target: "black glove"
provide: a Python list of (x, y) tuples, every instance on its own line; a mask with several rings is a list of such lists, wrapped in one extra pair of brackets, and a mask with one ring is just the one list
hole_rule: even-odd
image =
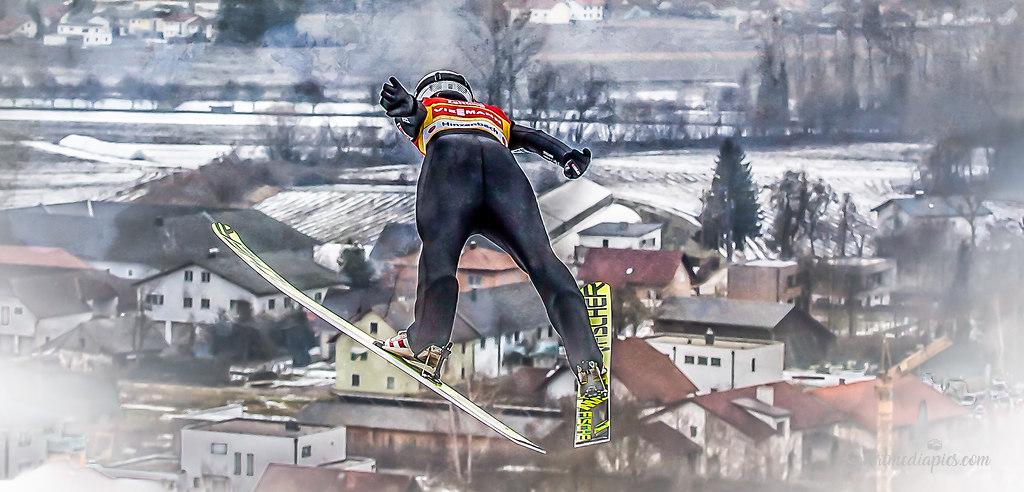
[(591, 152), (587, 147), (581, 151), (573, 149), (563, 157), (561, 164), (565, 176), (570, 179), (576, 179), (582, 176), (588, 167), (591, 160)]
[(390, 77), (388, 83), (384, 83), (381, 93), (381, 98), (379, 103), (386, 111), (387, 116), (392, 117), (410, 117), (416, 114), (416, 102), (414, 98), (402, 85), (395, 77)]

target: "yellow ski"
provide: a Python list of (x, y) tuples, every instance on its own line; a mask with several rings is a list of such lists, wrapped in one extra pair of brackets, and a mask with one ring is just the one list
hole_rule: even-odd
[(585, 398), (578, 384), (574, 440), (574, 446), (578, 447), (610, 441), (610, 401), (611, 345), (612, 341), (611, 326), (610, 286), (601, 281), (583, 286), (581, 290), (585, 300), (592, 330), (602, 353), (603, 365), (607, 369), (603, 375), (605, 387), (609, 392), (597, 397)]

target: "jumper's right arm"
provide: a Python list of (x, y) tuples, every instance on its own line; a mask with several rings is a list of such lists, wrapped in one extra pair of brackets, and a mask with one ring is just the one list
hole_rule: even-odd
[(390, 77), (388, 82), (382, 88), (379, 104), (385, 109), (388, 116), (394, 118), (399, 129), (411, 139), (415, 139), (423, 122), (426, 118), (426, 107), (420, 102), (415, 100), (395, 77)]

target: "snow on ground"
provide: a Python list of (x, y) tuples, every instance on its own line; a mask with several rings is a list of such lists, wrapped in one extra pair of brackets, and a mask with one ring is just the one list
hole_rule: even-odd
[(393, 124), (390, 119), (382, 116), (332, 116), (320, 115), (310, 116), (214, 113), (119, 111), (78, 111), (15, 109), (0, 110), (0, 121), (24, 121), (129, 124), (149, 124), (195, 126), (199, 125), (222, 126), (265, 126), (281, 119), (293, 126), (320, 127), (328, 124), (335, 128), (365, 126), (384, 128), (390, 128)]

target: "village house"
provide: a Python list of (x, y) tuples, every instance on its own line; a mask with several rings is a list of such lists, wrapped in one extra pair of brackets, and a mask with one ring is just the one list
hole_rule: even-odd
[(113, 38), (110, 21), (103, 17), (84, 12), (82, 13), (68, 13), (62, 17), (55, 35), (47, 35), (44, 39), (44, 45), (60, 45), (71, 44), (83, 47), (110, 45)]
[(779, 341), (785, 345), (784, 367), (806, 367), (824, 359), (829, 346), (834, 343), (836, 337), (810, 315), (790, 304), (754, 301), (746, 301), (700, 297), (674, 297), (665, 300), (655, 317), (655, 333), (682, 333), (692, 335), (705, 335), (710, 328), (715, 336), (733, 339)]
[(9, 41), (18, 38), (26, 38), (30, 39), (36, 36), (38, 29), (38, 25), (30, 17), (22, 15), (15, 15), (0, 19), (0, 40)]
[(659, 250), (662, 244), (662, 224), (654, 223), (605, 222), (588, 228), (579, 232), (580, 244), (579, 248), (585, 250), (578, 253), (578, 257), (586, 257), (586, 249), (595, 248), (635, 249)]
[(170, 346), (163, 333), (163, 323), (148, 321), (137, 313), (113, 318), (96, 318), (84, 322), (41, 347), (40, 351), (45, 354), (52, 353), (56, 355), (62, 366), (72, 370), (89, 372), (121, 367), (130, 360), (137, 360), (158, 355)]
[[(231, 252), (215, 252), (189, 262), (179, 267), (166, 270), (136, 282), (141, 300), (151, 319), (168, 323), (213, 323), (225, 317), (236, 318), (246, 310), (253, 316), (263, 315), (279, 319), (300, 308), (299, 304), (273, 286)], [(317, 265), (306, 252), (285, 251), (264, 252), (261, 257), (297, 288), (318, 302), (322, 300), (328, 288), (342, 284), (338, 274)]]
[(657, 250), (593, 248), (588, 252), (576, 277), (583, 282), (606, 282), (620, 295), (624, 292), (632, 292), (648, 308), (653, 309), (659, 306), (664, 299), (672, 297), (685, 297), (691, 294), (690, 276), (683, 262), (683, 253), (678, 251)]
[[(181, 470), (185, 474), (187, 490), (222, 490), (234, 492), (249, 492), (254, 490), (270, 463), (319, 466), (330, 463), (343, 463), (348, 455), (346, 449), (346, 427), (302, 423), (273, 421), (239, 418), (224, 421), (201, 424), (181, 429)], [(357, 464), (364, 468), (369, 465), (361, 461)]]
[(782, 302), (790, 304), (794, 304), (801, 294), (802, 289), (799, 279), (799, 268), (797, 262), (784, 260), (770, 260), (761, 259), (728, 265), (727, 283), (728, 287), (727, 296), (730, 299), (772, 302)]
[[(961, 418), (969, 413), (968, 409), (956, 403), (948, 396), (940, 393), (913, 374), (906, 374), (894, 381), (893, 392), (893, 412), (892, 419), (894, 452), (911, 449), (920, 449), (924, 441), (935, 438), (941, 439), (961, 433), (966, 422)], [(815, 389), (810, 393), (844, 413), (849, 418), (834, 429), (834, 436), (840, 441), (839, 451), (851, 456), (870, 456), (876, 446), (879, 401), (876, 387), (877, 380), (870, 380)]]
[(684, 474), (735, 480), (789, 480), (799, 478), (805, 466), (836, 459), (830, 453), (833, 448), (833, 429), (846, 418), (841, 412), (820, 399), (784, 382), (709, 393), (673, 403), (647, 417), (681, 433), (701, 448), (699, 459), (691, 461)]
[(816, 273), (811, 295), (812, 312), (817, 318), (827, 320), (828, 328), (834, 332), (845, 330), (855, 333), (870, 333), (892, 328), (904, 321), (892, 309), (893, 294), (897, 289), (897, 261), (892, 259), (876, 258), (845, 257), (820, 260), (815, 267)]
[(523, 15), (529, 15), (529, 21), (534, 23), (551, 24), (573, 24), (579, 21), (600, 21), (604, 19), (607, 0), (518, 0), (512, 3), (511, 13), (513, 18)]
[(201, 33), (206, 34), (205, 29), (206, 23), (205, 19), (193, 13), (180, 11), (171, 14), (162, 19), (162, 27), (161, 31), (163, 39), (167, 40), (182, 39), (189, 39), (194, 37)]
[[(390, 394), (395, 395), (414, 394), (424, 391), (419, 382), (381, 358), (370, 354), (368, 349), (349, 337), (337, 336), (334, 343), (336, 379), (335, 390), (344, 393)], [(331, 290), (323, 305), (376, 339), (386, 338), (409, 326), (413, 320), (412, 303), (391, 298), (393, 292), (386, 289), (355, 289), (351, 290)], [(472, 339), (458, 335), (453, 337), (454, 344), (451, 355), (443, 366), (442, 379), (452, 383), (467, 381), (473, 374), (473, 348)], [(326, 323), (321, 320), (313, 320), (314, 329), (322, 329)]]
[[(971, 222), (977, 227), (983, 219), (992, 215), (992, 211), (983, 205), (978, 198), (966, 198), (962, 196), (930, 196), (918, 193), (915, 197), (890, 199), (871, 209), (876, 213), (878, 226), (877, 235), (881, 238), (892, 238), (896, 240), (909, 234), (918, 234), (929, 232), (934, 236), (931, 240), (937, 242), (942, 248), (954, 249), (963, 241), (971, 237)], [(887, 255), (892, 246), (884, 241), (880, 242), (880, 254)]]
[[(494, 466), (523, 465), (533, 463), (539, 455), (508, 440), (471, 417), (451, 408), (446, 401), (393, 396), (342, 395), (336, 400), (321, 400), (310, 403), (294, 416), (298, 420), (336, 427), (345, 426), (349, 454), (375, 457), (379, 469), (429, 470), (450, 469), (454, 466), (453, 457), (457, 451), (464, 469), (467, 456), (472, 455), (473, 466)], [(487, 401), (477, 401), (503, 422), (535, 443), (551, 433), (565, 421), (559, 410), (516, 406), (489, 405)], [(558, 437), (568, 439), (569, 433)]]
[(454, 326), (453, 340), (465, 341), (472, 353), (473, 371), (478, 377), (491, 378), (509, 374), (518, 366), (526, 366), (550, 369), (559, 361), (562, 353), (561, 341), (548, 319), (544, 304), (531, 283), (521, 282), (502, 286), (460, 293)]
[[(643, 339), (635, 337), (613, 338), (611, 354), (612, 379), (610, 391), (614, 398), (634, 401), (643, 408), (659, 408), (667, 404), (679, 401), (697, 394), (698, 388), (669, 358)], [(532, 387), (524, 385), (523, 392), (527, 394), (534, 392), (543, 392), (545, 401), (554, 402), (570, 397), (574, 398), (576, 393), (575, 378), (564, 362), (555, 371), (550, 370), (535, 381)]]
[(783, 380), (783, 366), (785, 346), (782, 342), (770, 340), (740, 339), (716, 336), (712, 331), (704, 335), (676, 333), (661, 333), (643, 339), (659, 352), (667, 355), (674, 365), (681, 371), (697, 386), (699, 394), (771, 383)]
[(0, 246), (0, 336), (0, 354), (23, 354), (28, 353), (95, 316), (112, 317), (124, 312), (134, 310), (136, 306), (134, 291), (128, 283), (104, 273), (92, 269), (89, 264), (61, 249), (14, 246)]

